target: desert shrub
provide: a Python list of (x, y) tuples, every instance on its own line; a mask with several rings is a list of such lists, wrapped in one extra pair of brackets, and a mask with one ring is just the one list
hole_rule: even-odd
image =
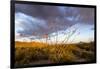
[(15, 52), (15, 60), (17, 61), (21, 61), (25, 56), (25, 50), (22, 48), (17, 48)]
[(94, 59), (94, 55), (93, 52), (91, 52), (83, 51), (81, 57), (89, 61)]
[(77, 48), (78, 47), (87, 51), (94, 51), (95, 48), (93, 47), (95, 47), (93, 42), (89, 42), (91, 43), (87, 43), (77, 44)]
[(79, 57), (80, 55), (81, 57), (81, 52), (80, 52), (76, 50), (72, 50), (72, 53)]
[(15, 54), (16, 52), (15, 58), (17, 65), (18, 63), (21, 64), (27, 64), (35, 61), (44, 60), (48, 59), (48, 52), (44, 47), (43, 49), (37, 48), (29, 48), (31, 47), (27, 48), (19, 48), (21, 47), (17, 48)]
[[(66, 63), (71, 62), (76, 59), (74, 55), (71, 51), (72, 50), (68, 51), (66, 47), (68, 46), (65, 47), (59, 46), (57, 47), (55, 47), (51, 48), (50, 55), (49, 54), (49, 59), (53, 61), (59, 63), (66, 62), (68, 62)], [(73, 60), (72, 61), (72, 59), (73, 59)]]

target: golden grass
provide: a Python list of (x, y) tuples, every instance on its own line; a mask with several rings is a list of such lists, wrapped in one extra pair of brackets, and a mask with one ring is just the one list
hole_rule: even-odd
[(15, 59), (15, 65), (18, 66), (23, 65), (27, 64), (25, 65), (30, 65), (34, 64), (32, 65), (45, 64), (60, 63), (64, 63), (79, 62), (90, 62), (94, 60), (95, 59), (94, 52), (94, 44), (93, 42), (91, 43), (75, 44), (62, 44), (48, 45), (43, 43), (35, 42), (17, 42), (14, 44), (16, 44)]
[(43, 47), (47, 45), (46, 43), (34, 42), (22, 42), (16, 41), (15, 43), (15, 47)]

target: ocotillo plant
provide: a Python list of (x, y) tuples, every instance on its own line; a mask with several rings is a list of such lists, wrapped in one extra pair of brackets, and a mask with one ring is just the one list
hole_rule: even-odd
[(71, 43), (73, 43), (73, 42), (76, 38), (76, 37), (80, 35), (80, 32), (78, 32), (72, 40)]
[(45, 42), (47, 45), (48, 35), (49, 34), (44, 34), (43, 37), (44, 39), (45, 37)]
[(61, 44), (63, 44), (63, 46), (64, 48), (66, 43), (67, 44), (71, 37), (76, 33), (77, 29), (76, 27), (74, 30), (68, 33), (67, 32), (68, 36), (67, 34), (64, 40), (63, 40)]
[(69, 40), (75, 33), (76, 33), (77, 29), (78, 28), (75, 28), (68, 37), (65, 41), (67, 44)]

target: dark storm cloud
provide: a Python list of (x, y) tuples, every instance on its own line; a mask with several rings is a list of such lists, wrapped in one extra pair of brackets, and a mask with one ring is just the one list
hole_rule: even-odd
[(92, 8), (80, 8), (76, 7), (78, 8), (74, 7), (65, 7), (51, 6), (36, 5), (19, 4), (16, 4), (15, 7), (15, 11), (17, 12), (21, 12), (31, 16), (40, 18), (44, 19), (53, 18), (51, 19), (58, 17), (62, 17), (60, 18), (67, 17), (72, 17), (76, 18), (79, 17), (79, 21), (85, 23), (93, 23), (94, 21), (94, 9)]
[(78, 10), (80, 11), (78, 11), (80, 16), (79, 21), (84, 23), (87, 24), (85, 23), (90, 24), (94, 24), (94, 17), (95, 17), (94, 13), (94, 9), (92, 8), (79, 8)]
[[(35, 5), (20, 4), (16, 4), (15, 7), (15, 12), (16, 10), (15, 14), (20, 13), (22, 13), (26, 15), (30, 16), (39, 20), (39, 19), (45, 21), (45, 26), (43, 26), (43, 24), (41, 22), (36, 23), (38, 22), (34, 20), (34, 21), (28, 19), (30, 18), (22, 18), (23, 23), (24, 22), (23, 26), (24, 24), (24, 31), (20, 31), (21, 33), (25, 32), (23, 33), (27, 32), (26, 33), (31, 35), (32, 33), (29, 32), (37, 32), (38, 30), (38, 34), (42, 34), (47, 33), (49, 34), (54, 32), (58, 30), (63, 30), (67, 29), (67, 28), (72, 26), (78, 23), (90, 24), (91, 26), (94, 22), (94, 9), (92, 8), (82, 8), (68, 7), (52, 6)], [(39, 24), (40, 23), (40, 26)]]
[(21, 12), (29, 15), (35, 17), (42, 18), (46, 19), (52, 17), (54, 18), (58, 16), (63, 16), (61, 12), (59, 12), (59, 10), (57, 6), (50, 6), (36, 5), (32, 5), (20, 4), (16, 4), (15, 8), (16, 12)]
[(86, 8), (72, 7), (68, 7), (70, 8), (65, 8), (65, 16), (72, 17), (73, 17), (73, 20), (77, 20), (77, 22), (79, 22), (87, 24), (94, 24), (94, 16), (95, 18), (94, 12), (94, 8)]

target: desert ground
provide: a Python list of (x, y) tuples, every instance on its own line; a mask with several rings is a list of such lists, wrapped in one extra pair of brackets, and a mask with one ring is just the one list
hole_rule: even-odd
[(94, 42), (85, 43), (83, 42), (72, 44), (49, 44), (37, 42), (20, 42), (16, 41), (15, 44), (15, 67), (17, 67), (25, 65), (37, 65), (46, 64), (50, 64), (65, 63), (70, 63), (85, 62), (91, 62), (95, 60), (95, 49)]

